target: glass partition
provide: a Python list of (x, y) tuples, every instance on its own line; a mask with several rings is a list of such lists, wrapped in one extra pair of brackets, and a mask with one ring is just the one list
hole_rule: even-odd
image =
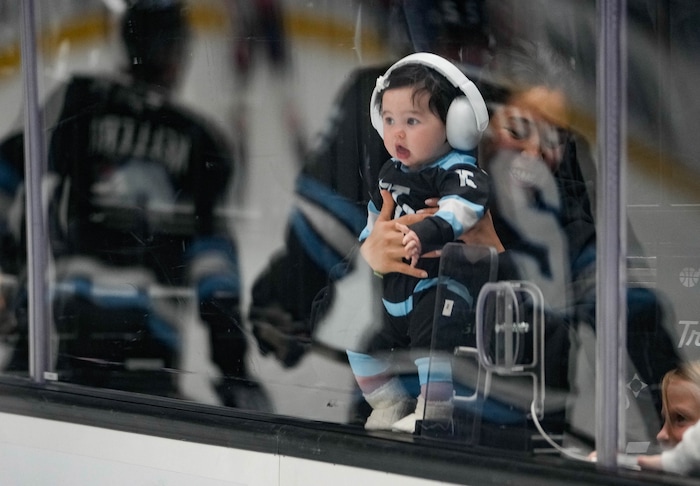
[[(492, 447), (536, 455), (556, 453), (580, 461), (596, 450), (596, 406), (602, 380), (615, 380), (597, 361), (597, 337), (620, 329), (619, 360), (624, 382), (619, 389), (620, 454), (654, 454), (678, 440), (659, 433), (671, 408), (661, 382), (666, 372), (698, 359), (698, 205), (693, 114), (700, 111), (691, 90), (697, 80), (695, 23), (700, 13), (693, 1), (623, 1), (622, 56), (612, 75), (627, 73), (619, 160), (602, 164), (600, 126), (611, 117), (596, 102), (605, 82), (600, 71), (600, 5), (591, 0), (476, 0), (460, 2), (141, 0), (131, 7), (120, 1), (34, 0), (34, 45), (20, 47), (21, 12), (16, 0), (0, 0), (0, 95), (4, 108), (0, 123), (1, 256), (0, 359), (3, 376), (30, 377), (32, 324), (27, 295), (32, 276), (27, 240), (27, 201), (40, 201), (48, 235), (47, 302), (46, 370), (38, 375), (58, 386), (83, 385), (332, 423), (386, 437), (409, 433), (442, 443)], [(379, 190), (391, 154), (401, 163), (406, 143), (392, 140), (384, 112), (369, 103), (391, 89), (392, 63), (418, 50), (439, 54), (463, 74), (449, 74), (420, 59), (452, 83), (465, 73), (483, 98), (488, 119), (477, 145), (457, 149), (473, 161), (458, 172), (462, 187), (484, 183), (483, 202), (458, 203), (436, 181), (418, 204), (400, 199), (411, 190), (387, 179), (381, 187), (393, 190), (400, 209), (383, 214), (389, 219), (424, 208), (427, 196), (440, 197), (440, 212), (425, 219), (438, 226), (474, 214), (469, 224), (440, 238), (441, 259), (420, 258), (429, 278), (397, 278), (387, 265), (402, 263), (404, 234), (425, 232), (414, 220), (401, 229), (376, 217), (383, 204)], [(26, 59), (28, 47), (34, 47), (41, 129), (29, 135), (43, 141), (39, 174), (25, 174)], [(600, 324), (600, 255), (615, 250), (625, 259), (620, 267), (619, 323)], [(455, 149), (452, 132), (467, 132), (449, 99), (449, 116), (431, 112), (444, 127), (450, 150)], [(620, 183), (623, 208), (618, 212), (600, 191), (611, 178)], [(467, 110), (480, 111), (469, 88), (456, 84), (452, 98), (468, 99)], [(24, 194), (32, 175), (42, 182), (27, 199)], [(443, 153), (420, 164), (441, 168)], [(602, 231), (614, 214), (621, 227)]]

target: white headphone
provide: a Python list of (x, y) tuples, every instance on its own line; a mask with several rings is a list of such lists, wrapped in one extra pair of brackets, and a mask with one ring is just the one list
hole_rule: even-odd
[(372, 124), (383, 139), (383, 122), (377, 98), (387, 86), (387, 79), (394, 69), (407, 64), (422, 64), (435, 70), (445, 77), (457, 88), (463, 92), (465, 96), (459, 96), (453, 100), (448, 109), (446, 120), (447, 141), (453, 148), (466, 151), (474, 149), (478, 144), (482, 134), (487, 127), (489, 119), (486, 105), (481, 94), (475, 84), (470, 80), (453, 64), (440, 56), (429, 53), (414, 53), (398, 61), (389, 68), (384, 75), (378, 77), (370, 102), (370, 115)]

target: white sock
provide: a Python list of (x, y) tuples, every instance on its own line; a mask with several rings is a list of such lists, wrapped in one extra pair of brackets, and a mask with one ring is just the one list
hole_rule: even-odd
[(416, 405), (416, 400), (408, 394), (398, 378), (393, 378), (370, 393), (363, 395), (373, 410), (365, 424), (365, 430), (391, 430), (393, 424), (413, 411)]
[(421, 393), (416, 402), (416, 406), (414, 412), (399, 420), (392, 425), (391, 430), (397, 432), (414, 433), (417, 420), (423, 420), (449, 423), (452, 419), (453, 411), (454, 407), (451, 399), (444, 401), (426, 401)]

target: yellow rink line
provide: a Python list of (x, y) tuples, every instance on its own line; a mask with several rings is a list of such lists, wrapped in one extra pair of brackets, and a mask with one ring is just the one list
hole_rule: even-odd
[[(287, 35), (297, 39), (309, 39), (331, 48), (351, 51), (354, 47), (355, 30), (353, 25), (330, 17), (287, 11), (284, 20)], [(50, 56), (55, 54), (61, 44), (66, 41), (78, 44), (87, 44), (109, 39), (111, 26), (107, 15), (93, 13), (77, 18), (67, 19), (59, 25), (46, 29), (40, 33), (39, 46), (43, 55)], [(188, 12), (194, 30), (207, 33), (226, 32), (229, 28), (228, 12), (212, 5), (191, 6)], [(19, 74), (20, 66), (20, 45), (18, 41), (0, 47), (0, 79)], [(385, 53), (377, 33), (366, 30), (362, 33), (360, 49), (370, 58), (375, 58)]]

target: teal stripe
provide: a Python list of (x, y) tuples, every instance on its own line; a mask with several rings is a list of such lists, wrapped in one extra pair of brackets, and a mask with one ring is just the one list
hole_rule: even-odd
[[(413, 295), (401, 302), (391, 302), (385, 299), (381, 299), (387, 312), (394, 317), (402, 317), (408, 315), (413, 309)], [(456, 280), (449, 278), (443, 278), (442, 283), (446, 286), (448, 290), (461, 298), (471, 306), (473, 305), (473, 298), (467, 287)], [(421, 279), (414, 289), (413, 294), (427, 290), (438, 285), (439, 279), (437, 278)]]
[(413, 298), (412, 294), (409, 298), (402, 302), (393, 303), (386, 300), (387, 299), (382, 299), (382, 301), (386, 310), (391, 316), (396, 317), (402, 317), (408, 315), (412, 311), (413, 307)]
[(389, 368), (389, 364), (385, 361), (377, 359), (369, 355), (346, 350), (346, 355), (347, 353), (349, 363), (354, 375), (364, 377), (375, 376), (385, 372)]

